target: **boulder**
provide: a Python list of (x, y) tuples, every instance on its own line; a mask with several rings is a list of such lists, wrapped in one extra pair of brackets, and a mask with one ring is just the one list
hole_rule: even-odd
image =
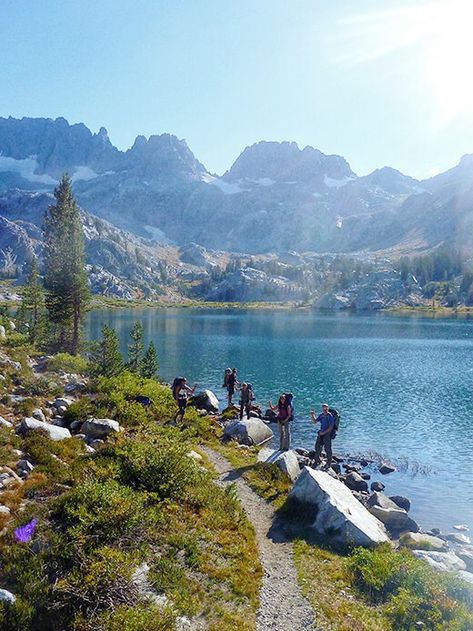
[(452, 552), (440, 552), (434, 551), (414, 550), (413, 553), (417, 558), (425, 560), (431, 567), (440, 571), (455, 572), (463, 570), (466, 570), (466, 563)]
[(388, 498), (398, 506), (403, 509), (408, 513), (411, 507), (411, 503), (409, 499), (403, 496), (398, 495), (392, 496)]
[(235, 440), (241, 444), (252, 446), (253, 445), (259, 445), (263, 444), (272, 438), (274, 434), (270, 427), (259, 419), (251, 418), (231, 423), (224, 429), (224, 438), (227, 440)]
[(188, 404), (199, 409), (204, 409), (210, 412), (218, 413), (219, 408), (219, 402), (215, 394), (210, 390), (206, 389), (189, 398)]
[(386, 526), (391, 533), (396, 533), (406, 531), (413, 532), (417, 532), (419, 528), (418, 524), (408, 516), (407, 512), (399, 507), (390, 499), (381, 493), (375, 492), (367, 499), (367, 506), (369, 511)]
[(10, 513), (11, 512), (9, 507), (4, 505), (0, 505), (0, 515), (9, 515)]
[(375, 481), (371, 483), (371, 487), (370, 487), (372, 491), (376, 491), (377, 492), (386, 490), (385, 489), (385, 485), (382, 483), (378, 481)]
[(61, 398), (56, 398), (54, 402), (53, 401), (53, 406), (58, 410), (63, 407), (67, 409), (71, 403), (71, 401), (70, 400), (63, 397), (59, 397)]
[(81, 427), (80, 432), (91, 438), (97, 439), (101, 439), (107, 436), (111, 433), (120, 431), (120, 426), (117, 421), (110, 419), (104, 419), (90, 418), (83, 423)]
[(45, 422), (46, 422), (46, 418), (44, 413), (43, 412), (40, 408), (37, 408), (32, 411), (32, 417), (40, 421)]
[(473, 572), (473, 547), (463, 547), (457, 550), (456, 549), (456, 554), (461, 560), (465, 562), (467, 571)]
[(0, 602), (4, 604), (9, 605), (13, 604), (16, 600), (16, 596), (12, 593), (9, 591), (5, 589), (0, 589)]
[(294, 450), (284, 451), (262, 448), (258, 454), (258, 462), (277, 465), (289, 478), (292, 482), (296, 481), (300, 474), (300, 469), (298, 456)]
[(0, 325), (0, 339), (5, 339), (6, 337), (6, 331), (4, 326), (2, 325)]
[(465, 532), (469, 530), (468, 526), (463, 524), (458, 524), (460, 525), (454, 525), (453, 528), (458, 531)]
[(188, 457), (196, 461), (200, 461), (202, 460), (202, 456), (198, 453), (193, 450), (191, 450), (185, 455)]
[(296, 500), (308, 506), (308, 511), (313, 510), (313, 517), (312, 528), (329, 539), (331, 543), (345, 547), (360, 546), (370, 546), (380, 543), (390, 541), (383, 525), (356, 499), (345, 485), (325, 472), (304, 467), (289, 496), (292, 500)]
[(369, 508), (370, 513), (382, 522), (391, 533), (396, 533), (408, 531), (411, 532), (417, 532), (419, 528), (418, 524), (413, 519), (409, 517), (406, 511), (396, 506), (395, 507), (385, 508), (376, 505)]
[(22, 459), (17, 463), (16, 467), (18, 472), (20, 476), (24, 475), (26, 476), (27, 475), (34, 470), (34, 465), (26, 459)]
[(345, 485), (350, 489), (356, 491), (368, 491), (368, 485), (366, 481), (355, 471), (351, 471), (346, 477), (345, 481)]
[(381, 474), (385, 475), (396, 471), (395, 467), (387, 463), (382, 463), (379, 467), (378, 469)]
[(276, 421), (277, 417), (277, 413), (274, 411), (268, 408), (265, 412), (264, 417), (267, 420), (271, 422)]
[(72, 437), (70, 431), (66, 428), (59, 427), (48, 423), (43, 422), (31, 417), (25, 417), (20, 423), (17, 428), (17, 432), (23, 435), (31, 431), (40, 430), (45, 432), (52, 441), (57, 441)]
[(415, 550), (426, 550), (443, 552), (448, 550), (448, 546), (445, 541), (435, 536), (423, 533), (415, 532), (408, 532), (401, 536), (399, 543), (401, 547), (406, 547)]
[(0, 416), (0, 426), (7, 427), (5, 428), (10, 428), (12, 427), (12, 423), (4, 418)]

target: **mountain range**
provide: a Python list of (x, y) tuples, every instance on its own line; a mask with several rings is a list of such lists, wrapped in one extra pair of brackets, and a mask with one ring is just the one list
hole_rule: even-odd
[(343, 157), (325, 154), (309, 145), (301, 150), (295, 142), (259, 142), (243, 150), (230, 169), (221, 176), (210, 173), (194, 155), (185, 142), (172, 135), (138, 136), (130, 149), (122, 152), (112, 145), (104, 127), (94, 134), (82, 123), (69, 125), (65, 118), (0, 118), (0, 192), (7, 193), (13, 189), (29, 192), (23, 206), (24, 216), (14, 221), (26, 220), (35, 199), (30, 193), (51, 192), (61, 174), (67, 170), (72, 178), (76, 197), (83, 208), (119, 228), (156, 244), (170, 244), (177, 247), (193, 242), (210, 249), (255, 254), (290, 250), (320, 252), (381, 252), (395, 255), (425, 251), (445, 243), (457, 243), (468, 249), (472, 249), (473, 195), (473, 155), (464, 156), (456, 167), (431, 179), (419, 181), (389, 167), (383, 167), (366, 176), (358, 177)]

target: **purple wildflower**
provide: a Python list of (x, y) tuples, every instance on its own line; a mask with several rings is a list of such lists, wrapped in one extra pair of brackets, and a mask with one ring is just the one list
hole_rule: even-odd
[(16, 538), (18, 542), (24, 543), (28, 543), (32, 538), (34, 534), (38, 522), (38, 518), (34, 518), (28, 523), (22, 526), (15, 529), (14, 533)]

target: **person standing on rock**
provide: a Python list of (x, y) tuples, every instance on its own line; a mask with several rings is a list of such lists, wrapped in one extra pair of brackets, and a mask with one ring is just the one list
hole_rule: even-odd
[(230, 374), (228, 375), (226, 383), (228, 395), (228, 406), (230, 407), (233, 403), (233, 396), (237, 387), (239, 383), (237, 379), (237, 369), (233, 368)]
[(277, 406), (273, 406), (272, 401), (268, 401), (269, 408), (273, 411), (277, 411), (277, 421), (279, 425), (280, 433), (280, 451), (288, 451), (290, 448), (291, 433), (290, 435), (290, 423), (293, 419), (292, 394), (281, 394), (279, 398)]
[(178, 406), (178, 411), (175, 415), (174, 420), (175, 422), (179, 416), (181, 421), (183, 420), (185, 412), (187, 406), (187, 402), (189, 394), (193, 394), (198, 384), (194, 384), (192, 388), (187, 385), (187, 381), (185, 377), (175, 379), (172, 389), (173, 396)]
[(241, 386), (241, 390), (240, 395), (241, 393), (240, 404), (240, 419), (241, 421), (245, 410), (247, 418), (250, 418), (251, 404), (253, 397), (253, 393), (251, 388), (247, 382), (243, 382)]
[(322, 449), (324, 448), (326, 455), (326, 463), (324, 469), (327, 470), (330, 468), (332, 459), (332, 432), (334, 428), (334, 419), (332, 415), (329, 411), (329, 405), (325, 403), (322, 406), (322, 413), (316, 417), (314, 410), (311, 410), (310, 414), (314, 424), (320, 423), (320, 427), (315, 445), (315, 462), (316, 466), (320, 464), (321, 460)]

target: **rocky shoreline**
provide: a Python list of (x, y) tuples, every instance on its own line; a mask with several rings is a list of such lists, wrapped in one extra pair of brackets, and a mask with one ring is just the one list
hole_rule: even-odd
[[(258, 462), (278, 466), (290, 479), (294, 486), (289, 497), (303, 503), (310, 514), (309, 521), (318, 534), (330, 538), (333, 544), (342, 546), (369, 545), (383, 541), (389, 541), (397, 548), (406, 547), (436, 570), (456, 573), (465, 581), (473, 585), (473, 549), (466, 525), (460, 524), (454, 526), (452, 532), (443, 533), (437, 528), (425, 531), (409, 514), (412, 502), (403, 495), (385, 495), (386, 484), (378, 479), (372, 479), (377, 473), (381, 478), (398, 470), (389, 462), (375, 462), (372, 458), (356, 456), (334, 454), (331, 467), (327, 472), (323, 470), (325, 462), (316, 467), (314, 459), (316, 452), (299, 447), (285, 452), (263, 446), (273, 439), (274, 414), (268, 409), (264, 414), (259, 406), (253, 406), (249, 419), (238, 420), (238, 407), (225, 408), (219, 418), (224, 428), (224, 441), (234, 441), (243, 449), (259, 446)], [(350, 513), (359, 510), (359, 505), (364, 509), (354, 521)], [(373, 535), (367, 534), (374, 525), (379, 531)], [(348, 522), (355, 522), (355, 530), (346, 527)], [(356, 501), (356, 505), (348, 498), (348, 494)], [(321, 512), (324, 516), (323, 524), (319, 516)], [(371, 517), (378, 523), (372, 522)]]

